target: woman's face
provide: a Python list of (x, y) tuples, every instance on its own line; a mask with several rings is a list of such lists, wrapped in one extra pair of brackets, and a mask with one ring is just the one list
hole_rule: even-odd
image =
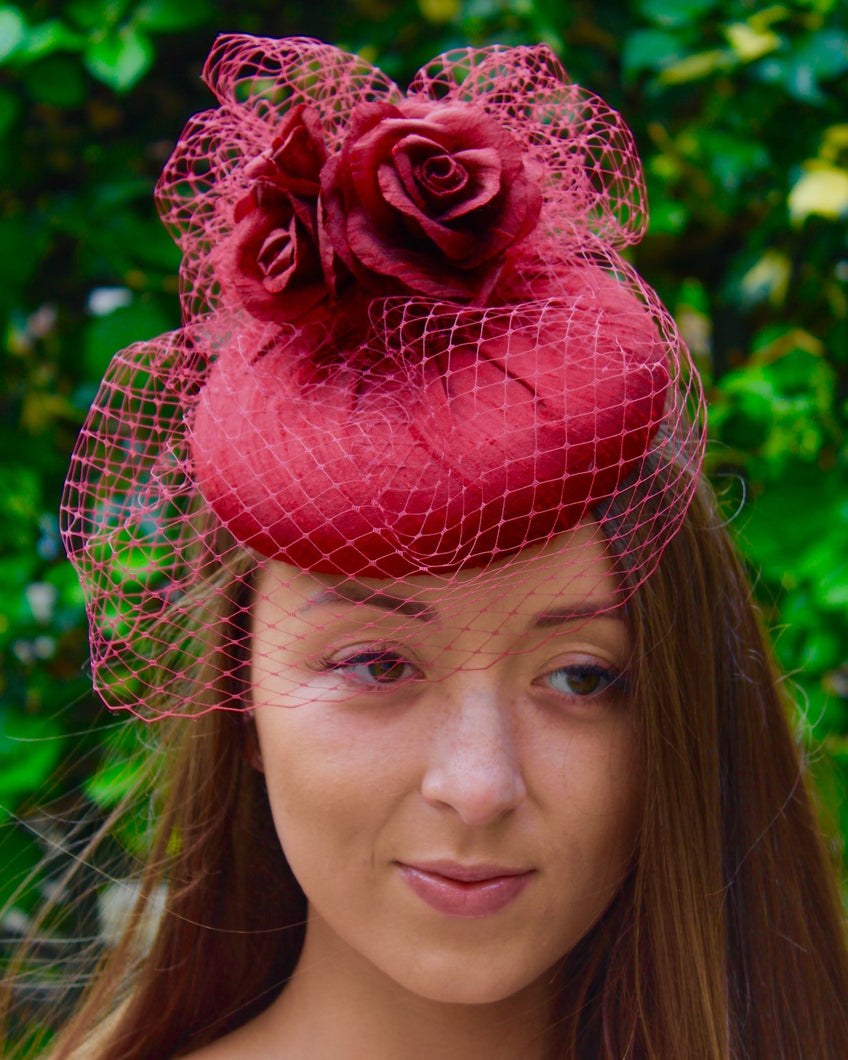
[(597, 613), (616, 589), (597, 533), (585, 526), (553, 544), (486, 573), (462, 574), (451, 589), (433, 576), (388, 584), (309, 576), (272, 562), (260, 573), (253, 624), (252, 677), (259, 750), (275, 824), (288, 861), (310, 903), (306, 947), (327, 943), (369, 972), (376, 970), (419, 996), (450, 1002), (483, 1003), (504, 1000), (535, 983), (583, 936), (609, 904), (632, 860), (640, 812), (640, 786), (624, 674), (630, 646), (620, 612)]

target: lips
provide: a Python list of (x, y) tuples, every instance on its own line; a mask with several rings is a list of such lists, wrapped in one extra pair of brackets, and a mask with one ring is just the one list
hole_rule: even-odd
[(535, 876), (535, 871), (492, 864), (465, 865), (439, 861), (413, 864), (397, 862), (400, 877), (415, 895), (436, 911), (447, 916), (472, 919), (493, 916), (517, 899)]

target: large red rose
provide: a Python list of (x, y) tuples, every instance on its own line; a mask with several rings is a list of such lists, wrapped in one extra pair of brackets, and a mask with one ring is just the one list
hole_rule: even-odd
[(469, 303), (485, 301), (502, 269), (506, 251), (536, 227), (542, 201), (541, 190), (516, 139), (483, 109), (467, 103), (436, 104), (412, 100), (400, 104), (372, 103), (359, 105), (352, 115), (349, 132), (340, 152), (327, 162), (321, 176), (326, 243), (322, 245), (327, 269), (329, 255), (336, 255), (363, 281), (379, 276), (393, 278), (412, 292)]
[(234, 214), (235, 225), (224, 252), (223, 279), (234, 291), (237, 299), (251, 315), (261, 320), (285, 322), (299, 319), (327, 295), (318, 246), (318, 219), (319, 176), (326, 154), (318, 120), (310, 109), (301, 105), (292, 109), (286, 116), (269, 150), (249, 165), (246, 171), (252, 182), (247, 194), (236, 204)]

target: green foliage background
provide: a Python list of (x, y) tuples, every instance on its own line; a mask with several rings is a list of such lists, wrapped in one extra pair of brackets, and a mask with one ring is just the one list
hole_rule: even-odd
[[(456, 45), (548, 41), (574, 78), (622, 111), (634, 130), (648, 176), (652, 213), (650, 233), (632, 258), (674, 312), (704, 374), (712, 405), (709, 466), (748, 561), (780, 659), (799, 693), (799, 725), (821, 783), (825, 809), (848, 839), (848, 189), (848, 0), (795, 0), (766, 6), (744, 0), (630, 0), (614, 4), (541, 0), (352, 0), (330, 4), (286, 0), (32, 0), (19, 6), (0, 3), (0, 335), (3, 339), (0, 449), (0, 813), (5, 824), (0, 854), (0, 907), (44, 851), (21, 820), (35, 800), (50, 795), (107, 812), (131, 778), (119, 755), (105, 767), (103, 751), (117, 730), (88, 690), (83, 600), (58, 543), (56, 512), (69, 452), (100, 377), (116, 349), (177, 325), (177, 253), (154, 214), (151, 187), (187, 117), (212, 104), (198, 74), (217, 31), (318, 36), (364, 54), (403, 84), (431, 55)], [(15, 900), (25, 917), (38, 897), (32, 889)]]

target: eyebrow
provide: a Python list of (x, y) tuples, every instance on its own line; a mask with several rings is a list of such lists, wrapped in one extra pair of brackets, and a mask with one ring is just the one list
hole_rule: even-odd
[[(306, 601), (299, 613), (328, 604), (337, 603), (361, 604), (413, 618), (423, 622), (437, 621), (439, 616), (436, 610), (423, 603), (376, 591), (354, 582), (348, 582), (326, 588)], [(600, 599), (585, 607), (563, 607), (539, 613), (530, 624), (530, 629), (547, 629), (575, 622), (592, 620), (599, 617), (605, 612), (612, 612), (616, 603), (610, 599)], [(620, 615), (610, 614), (609, 618), (614, 621), (624, 621)]]
[(614, 613), (615, 603), (612, 599), (600, 599), (592, 602), (591, 606), (581, 607), (564, 607), (542, 612), (537, 615), (531, 625), (532, 629), (545, 629), (573, 622), (593, 620), (602, 617), (607, 617), (612, 620), (619, 622), (623, 621), (623, 615)]
[(365, 586), (350, 582), (328, 587), (306, 601), (300, 612), (331, 603), (339, 603), (362, 604), (422, 621), (437, 621), (438, 615), (434, 609), (422, 603), (375, 591)]

